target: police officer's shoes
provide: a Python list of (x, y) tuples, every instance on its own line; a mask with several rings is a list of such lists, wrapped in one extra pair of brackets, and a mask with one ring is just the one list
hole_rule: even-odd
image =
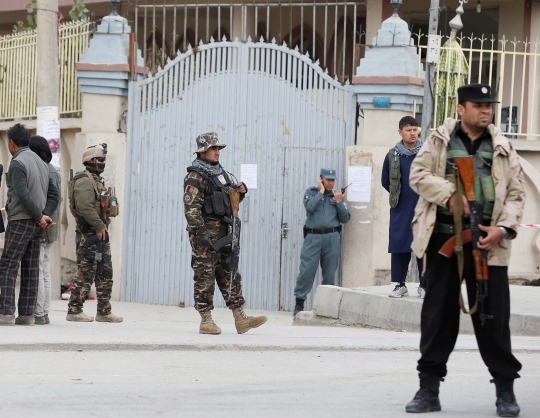
[(79, 322), (92, 322), (94, 321), (94, 317), (86, 315), (84, 312), (81, 312), (76, 314), (72, 314), (68, 313), (66, 317), (67, 322), (68, 321)]
[(515, 417), (519, 416), (520, 411), (520, 407), (517, 403), (513, 389), (513, 379), (506, 379), (498, 377), (490, 381), (491, 383), (495, 383), (496, 387), (496, 394), (497, 398), (496, 402), (497, 410), (497, 415), (501, 417)]
[(212, 318), (211, 311), (207, 311), (205, 312), (199, 312), (201, 317), (201, 321), (199, 333), (202, 334), (211, 334), (216, 335), (221, 334), (221, 330), (214, 322)]
[(296, 303), (295, 305), (293, 317), (294, 317), (300, 312), (304, 310), (304, 300), (299, 298), (296, 298)]
[(439, 399), (439, 386), (442, 379), (439, 376), (425, 373), (420, 373), (420, 388), (413, 398), (413, 400), (406, 405), (406, 412), (413, 413), (421, 413), (441, 411), (441, 407)]
[(408, 296), (408, 290), (406, 286), (400, 286), (398, 283), (388, 296), (392, 298), (400, 298), (404, 296)]
[(232, 309), (233, 315), (235, 320), (235, 324), (238, 334), (243, 334), (251, 329), (256, 328), (262, 325), (269, 319), (265, 316), (261, 316), (255, 317), (247, 316), (242, 307)]
[(97, 313), (96, 317), (96, 321), (99, 322), (118, 323), (119, 323), (123, 322), (123, 318), (115, 315), (111, 313), (105, 315), (98, 313)]

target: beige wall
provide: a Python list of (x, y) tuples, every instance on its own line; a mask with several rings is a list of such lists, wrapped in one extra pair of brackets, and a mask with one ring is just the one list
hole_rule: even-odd
[[(400, 139), (397, 133), (398, 123), (402, 117), (410, 114), (401, 111), (385, 110), (364, 110), (363, 129), (359, 129), (358, 145), (347, 148), (346, 166), (372, 166), (372, 188), (371, 201), (367, 203), (348, 202), (348, 207), (351, 213), (351, 221), (345, 225), (343, 268), (343, 287), (355, 287), (384, 284), (389, 283), (390, 259), (388, 252), (389, 211), (388, 192), (381, 186), (381, 175), (384, 159), (388, 151)], [(523, 219), (523, 223), (540, 223), (540, 142), (519, 141), (514, 143), (519, 153), (525, 174), (527, 197)], [(509, 273), (513, 280), (528, 279), (540, 274), (540, 229), (520, 228), (517, 239), (512, 242), (512, 252)]]

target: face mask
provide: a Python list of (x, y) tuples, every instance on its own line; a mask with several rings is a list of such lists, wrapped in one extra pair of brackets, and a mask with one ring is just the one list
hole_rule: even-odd
[(94, 163), (96, 164), (89, 164), (87, 167), (87, 169), (90, 173), (98, 175), (98, 176), (102, 174), (105, 168), (105, 164), (100, 164)]

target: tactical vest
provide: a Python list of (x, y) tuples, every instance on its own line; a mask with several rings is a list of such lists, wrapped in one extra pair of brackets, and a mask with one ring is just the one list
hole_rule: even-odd
[[(490, 220), (492, 215), (495, 198), (495, 188), (492, 173), (493, 147), (491, 140), (484, 139), (481, 144), (474, 157), (474, 169), (475, 179), (474, 188), (476, 199), (483, 207), (483, 219)], [(459, 137), (454, 132), (449, 142), (447, 150), (447, 161), (445, 178), (454, 184), (453, 173), (455, 167), (454, 162), (454, 157), (464, 157), (469, 156), (469, 152)], [(449, 210), (445, 207), (438, 206), (438, 212), (445, 215), (452, 215)]]
[[(93, 176), (89, 171), (84, 171), (91, 182), (94, 190), (95, 196), (94, 207), (97, 213), (101, 216), (101, 210), (100, 197), (103, 192), (107, 192), (107, 190), (103, 183), (99, 181), (97, 183), (94, 179)], [(77, 219), (77, 212), (79, 211), (75, 200), (75, 194), (74, 194), (76, 179), (68, 184), (69, 194), (69, 209), (73, 216)], [(109, 205), (107, 212), (107, 217), (116, 217), (119, 213), (118, 206), (113, 207)]]
[(391, 208), (396, 208), (399, 202), (399, 199), (401, 188), (400, 157), (395, 148), (391, 148), (388, 153), (389, 163), (389, 171), (390, 188), (389, 201)]
[(216, 175), (210, 176), (198, 168), (191, 166), (187, 168), (187, 172), (194, 171), (201, 175), (208, 185), (209, 191), (210, 192), (205, 195), (203, 209), (203, 218), (205, 215), (217, 217), (232, 216), (231, 205), (228, 190), (233, 185), (224, 170), (220, 175)]

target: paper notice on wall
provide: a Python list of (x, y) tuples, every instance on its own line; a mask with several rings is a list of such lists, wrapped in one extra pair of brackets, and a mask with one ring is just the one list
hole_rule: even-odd
[(51, 164), (58, 169), (60, 166), (60, 141), (61, 135), (60, 128), (58, 106), (47, 106), (45, 107), (37, 107), (37, 135), (41, 136), (46, 139), (52, 154)]
[(372, 166), (350, 166), (348, 169), (348, 182), (352, 183), (347, 190), (347, 200), (351, 202), (362, 202), (367, 203), (371, 201)]
[(257, 189), (257, 164), (241, 164), (241, 181), (245, 183), (248, 189)]

